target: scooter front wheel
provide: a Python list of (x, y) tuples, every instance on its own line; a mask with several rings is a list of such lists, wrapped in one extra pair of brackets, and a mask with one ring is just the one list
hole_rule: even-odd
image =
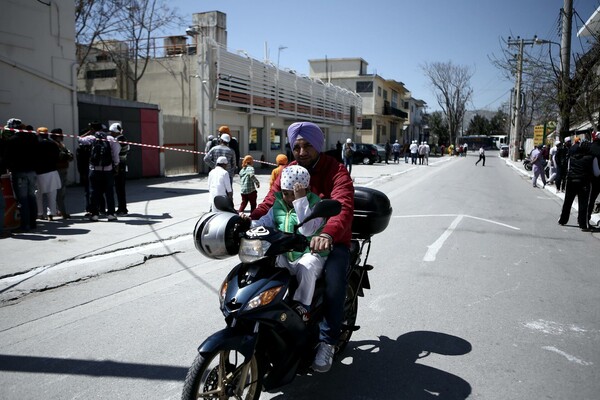
[(258, 364), (254, 354), (248, 363), (244, 363), (244, 355), (234, 350), (222, 350), (205, 354), (198, 354), (188, 372), (184, 384), (182, 400), (193, 400), (205, 398), (218, 399), (229, 399), (258, 400), (261, 394), (262, 378), (259, 374)]

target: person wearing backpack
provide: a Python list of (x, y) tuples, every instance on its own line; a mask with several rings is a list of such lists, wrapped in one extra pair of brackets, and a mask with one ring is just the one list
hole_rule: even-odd
[(342, 150), (342, 158), (344, 165), (348, 170), (348, 172), (350, 175), (352, 171), (353, 155), (356, 150), (355, 146), (350, 138), (347, 138), (346, 142), (343, 147)]
[(91, 212), (90, 221), (98, 221), (99, 217), (99, 209), (102, 202), (102, 197), (106, 197), (107, 217), (109, 221), (117, 220), (115, 213), (114, 190), (114, 177), (118, 170), (120, 159), (119, 155), (121, 147), (114, 137), (106, 134), (103, 130), (96, 130), (91, 134), (78, 138), (79, 145), (88, 145), (91, 147), (89, 160), (89, 174), (91, 205)]

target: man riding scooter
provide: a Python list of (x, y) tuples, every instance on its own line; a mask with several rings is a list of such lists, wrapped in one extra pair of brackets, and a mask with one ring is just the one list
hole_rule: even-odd
[[(329, 218), (320, 235), (312, 237), (310, 244), (311, 250), (317, 252), (332, 249), (325, 265), (325, 281), (326, 285), (325, 302), (325, 316), (320, 325), (320, 341), (315, 359), (312, 366), (315, 371), (326, 372), (331, 368), (335, 346), (339, 338), (342, 324), (346, 283), (346, 273), (349, 262), (349, 248), (352, 235), (351, 231), (354, 202), (354, 189), (352, 181), (345, 167), (334, 158), (323, 153), (324, 141), (324, 134), (316, 124), (309, 122), (298, 122), (288, 126), (287, 135), (295, 160), (290, 165), (299, 164), (310, 171), (310, 190), (325, 199), (333, 199), (341, 202), (342, 210), (337, 216)], [(280, 177), (278, 177), (264, 200), (251, 214), (251, 219), (257, 219), (266, 214), (275, 201), (274, 193), (280, 191)]]

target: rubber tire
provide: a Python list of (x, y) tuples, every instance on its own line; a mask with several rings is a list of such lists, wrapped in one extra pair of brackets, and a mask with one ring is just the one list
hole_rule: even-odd
[[(219, 357), (220, 352), (216, 352), (205, 355), (206, 357), (201, 354), (197, 355), (188, 371), (186, 378), (185, 378), (183, 391), (181, 399), (184, 400), (196, 400), (201, 377), (202, 377), (206, 368), (208, 367), (215, 357)], [(256, 393), (250, 397), (244, 398), (244, 400), (259, 400), (262, 388), (262, 377), (260, 372), (258, 372), (258, 377), (255, 383), (256, 385)], [(253, 360), (250, 362), (257, 362), (253, 355)], [(259, 368), (257, 366), (255, 370), (259, 371)], [(231, 398), (236, 398), (232, 396)]]
[(362, 164), (367, 165), (371, 164), (371, 160), (367, 157), (364, 157), (362, 161)]
[(532, 170), (532, 166), (531, 163), (526, 163), (528, 164), (524, 164), (524, 169), (528, 171), (531, 171)]
[[(355, 327), (358, 313), (358, 297), (356, 293), (358, 290), (358, 277), (355, 273), (349, 277), (349, 281), (346, 290), (346, 298), (344, 306), (344, 316), (343, 325), (350, 327)], [(343, 352), (349, 342), (354, 331), (351, 329), (346, 330), (342, 329), (338, 343), (337, 349), (337, 353)]]

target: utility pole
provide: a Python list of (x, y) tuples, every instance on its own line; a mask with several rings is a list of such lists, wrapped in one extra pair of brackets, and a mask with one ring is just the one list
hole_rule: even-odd
[(519, 50), (517, 56), (517, 65), (515, 89), (515, 101), (513, 107), (513, 117), (511, 120), (509, 155), (513, 162), (518, 160), (519, 149), (523, 144), (522, 135), (520, 134), (521, 126), (522, 96), (521, 90), (523, 63), (523, 51), (524, 45), (531, 45), (535, 44), (535, 39), (523, 39), (519, 37), (513, 39), (509, 37), (508, 40), (508, 46), (518, 46)]
[[(569, 92), (570, 78), (570, 60), (573, 10), (572, 7), (573, 0), (564, 0), (564, 7), (562, 11), (562, 27), (561, 50), (561, 69), (559, 99), (559, 105), (562, 100), (567, 104), (569, 103), (566, 97)], [(569, 135), (570, 123), (570, 106), (568, 110), (564, 110), (560, 106), (560, 114), (557, 123), (556, 131), (560, 133), (561, 139)]]

